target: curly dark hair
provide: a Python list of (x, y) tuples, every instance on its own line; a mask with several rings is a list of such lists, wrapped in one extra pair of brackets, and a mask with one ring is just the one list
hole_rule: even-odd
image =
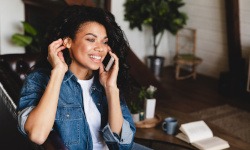
[[(119, 60), (119, 68), (118, 79), (117, 83), (119, 88), (123, 88), (127, 86), (126, 83), (128, 83), (128, 76), (129, 76), (128, 72), (129, 66), (126, 59), (127, 53), (130, 48), (124, 33), (118, 25), (115, 20), (115, 18), (110, 12), (100, 8), (94, 7), (82, 6), (76, 5), (71, 6), (67, 6), (53, 21), (50, 25), (45, 35), (45, 39), (44, 43), (42, 47), (43, 51), (42, 52), (42, 58), (35, 67), (36, 68), (46, 67), (44, 68), (51, 67), (47, 60), (48, 50), (48, 45), (54, 41), (60, 38), (64, 38), (68, 37), (74, 40), (77, 32), (82, 25), (87, 22), (96, 22), (104, 26), (106, 30), (108, 38), (108, 44), (111, 48), (114, 53), (118, 56)], [(68, 50), (63, 51), (66, 63), (69, 65), (71, 61)], [(98, 73), (94, 74), (99, 78)]]

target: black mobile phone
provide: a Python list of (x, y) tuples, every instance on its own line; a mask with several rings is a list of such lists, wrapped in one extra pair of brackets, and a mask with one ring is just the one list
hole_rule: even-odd
[(108, 52), (103, 61), (105, 71), (109, 71), (112, 66), (114, 62), (114, 58), (112, 57), (111, 56)]

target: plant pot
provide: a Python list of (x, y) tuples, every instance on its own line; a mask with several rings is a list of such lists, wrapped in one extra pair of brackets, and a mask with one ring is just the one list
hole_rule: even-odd
[(155, 114), (156, 100), (157, 99), (145, 99), (144, 106), (144, 117), (145, 119), (154, 118)]
[(156, 78), (159, 79), (160, 79), (161, 73), (162, 75), (162, 70), (165, 59), (164, 57), (156, 56), (148, 56), (147, 59), (147, 64), (150, 69), (153, 73)]
[(140, 121), (140, 114), (138, 113), (134, 113), (136, 114), (131, 114), (132, 116), (133, 121), (136, 122)]

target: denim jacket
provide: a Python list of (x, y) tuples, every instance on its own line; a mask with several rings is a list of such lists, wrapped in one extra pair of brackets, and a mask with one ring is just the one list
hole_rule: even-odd
[[(71, 150), (77, 150), (81, 149), (92, 150), (93, 146), (91, 135), (87, 120), (85, 115), (83, 102), (82, 91), (81, 87), (76, 78), (71, 71), (67, 71), (62, 82), (60, 91), (59, 98), (55, 120), (53, 128), (61, 137), (65, 145)], [(104, 90), (99, 81), (95, 78), (94, 82), (89, 91), (101, 115), (101, 127), (100, 132), (104, 139), (109, 149), (116, 149), (114, 150), (123, 149), (131, 149), (135, 132), (135, 127), (131, 115), (124, 99), (121, 95), (120, 98), (120, 103), (123, 116), (124, 119), (120, 136), (112, 132), (108, 123), (108, 106), (107, 101)], [(38, 103), (47, 85), (50, 78), (50, 71), (43, 69), (38, 69), (31, 73), (26, 79), (21, 91), (21, 97), (19, 101), (18, 109), (19, 115), (18, 114), (19, 129), (25, 136), (24, 125), (29, 113)]]

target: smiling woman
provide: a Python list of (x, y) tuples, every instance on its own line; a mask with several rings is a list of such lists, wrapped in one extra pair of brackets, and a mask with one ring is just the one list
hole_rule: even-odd
[[(126, 39), (124, 33), (115, 21), (115, 17), (110, 12), (100, 8), (74, 5), (67, 7), (55, 18), (48, 27), (44, 40), (41, 57), (27, 77), (21, 91), (18, 109), (19, 112), (18, 119), (20, 131), (25, 135), (33, 142), (40, 145), (44, 143), (52, 129), (59, 135), (65, 145), (71, 150), (80, 149), (100, 149), (104, 150), (109, 149), (131, 149), (134, 144), (133, 140), (135, 132), (135, 126), (125, 101), (129, 85), (128, 65), (126, 60), (127, 52), (130, 48)], [(109, 71), (105, 71), (102, 63), (108, 52), (115, 61)]]

